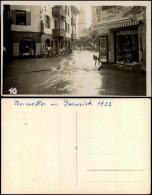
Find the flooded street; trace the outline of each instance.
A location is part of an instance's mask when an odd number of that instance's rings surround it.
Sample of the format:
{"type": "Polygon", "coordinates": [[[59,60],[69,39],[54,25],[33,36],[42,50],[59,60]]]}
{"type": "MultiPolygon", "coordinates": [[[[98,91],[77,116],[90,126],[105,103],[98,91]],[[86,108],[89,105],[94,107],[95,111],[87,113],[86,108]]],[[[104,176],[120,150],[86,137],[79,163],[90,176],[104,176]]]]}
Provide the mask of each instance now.
{"type": "Polygon", "coordinates": [[[27,59],[19,59],[13,60],[10,64],[5,66],[4,71],[4,83],[3,94],[9,94],[8,90],[12,87],[15,87],[17,90],[17,94],[42,95],[62,95],[85,96],[110,96],[114,95],[131,96],[146,95],[146,75],[136,72],[121,71],[116,68],[112,66],[107,67],[100,69],[102,70],[97,71],[94,64],[93,55],[95,53],[88,51],[81,51],[81,53],[77,53],[63,57],[64,56],[56,57],[43,58],[27,59]]]}

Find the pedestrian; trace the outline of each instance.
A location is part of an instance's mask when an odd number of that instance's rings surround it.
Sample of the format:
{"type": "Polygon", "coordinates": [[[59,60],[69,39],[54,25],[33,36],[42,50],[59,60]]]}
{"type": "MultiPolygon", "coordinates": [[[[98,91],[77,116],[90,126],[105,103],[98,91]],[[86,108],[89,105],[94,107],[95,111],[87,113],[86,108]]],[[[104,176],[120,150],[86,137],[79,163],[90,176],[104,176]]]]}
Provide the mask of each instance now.
{"type": "Polygon", "coordinates": [[[95,60],[95,65],[96,67],[97,57],[97,56],[93,55],[93,60],[95,60]]]}
{"type": "Polygon", "coordinates": [[[52,45],[51,52],[51,56],[54,56],[54,47],[52,45]]]}
{"type": "Polygon", "coordinates": [[[65,56],[67,56],[67,46],[65,49],[65,56]]]}
{"type": "Polygon", "coordinates": [[[60,55],[62,56],[63,55],[63,51],[61,47],[60,49],[60,55]]]}
{"type": "Polygon", "coordinates": [[[100,58],[96,57],[98,56],[93,55],[93,60],[95,60],[95,67],[98,69],[96,70],[100,70],[102,66],[102,61],[101,63],[100,58]],[[98,66],[96,66],[97,61],[98,61],[98,66]]]}
{"type": "Polygon", "coordinates": [[[62,51],[62,52],[65,57],[65,48],[63,46],[62,51]]]}
{"type": "Polygon", "coordinates": [[[51,52],[51,47],[49,45],[48,50],[48,56],[50,56],[51,52]]]}

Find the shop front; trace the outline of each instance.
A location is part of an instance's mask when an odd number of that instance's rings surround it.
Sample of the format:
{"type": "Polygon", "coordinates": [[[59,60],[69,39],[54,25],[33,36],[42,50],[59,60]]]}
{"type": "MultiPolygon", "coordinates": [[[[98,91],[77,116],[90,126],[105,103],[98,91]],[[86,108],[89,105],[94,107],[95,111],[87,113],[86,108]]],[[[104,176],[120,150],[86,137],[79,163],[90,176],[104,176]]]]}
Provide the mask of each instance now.
{"type": "Polygon", "coordinates": [[[34,57],[35,55],[35,43],[33,39],[29,38],[24,38],[24,39],[20,41],[19,46],[19,55],[22,56],[29,56],[34,57]]]}
{"type": "Polygon", "coordinates": [[[41,54],[41,37],[40,33],[22,32],[12,32],[12,36],[13,50],[13,57],[22,57],[27,56],[31,57],[40,56],[41,54]]]}
{"type": "Polygon", "coordinates": [[[135,65],[146,65],[146,28],[145,19],[144,15],[146,14],[144,10],[139,13],[134,14],[135,7],[129,6],[126,7],[122,6],[116,6],[105,10],[102,6],[94,6],[93,9],[94,14],[93,15],[93,21],[91,29],[97,32],[99,37],[99,54],[100,60],[104,63],[118,64],[135,65]]]}
{"type": "Polygon", "coordinates": [[[139,25],[135,25],[133,26],[117,28],[109,28],[106,33],[100,35],[99,38],[99,54],[100,60],[104,63],[112,63],[121,64],[136,65],[140,63],[141,63],[142,57],[142,49],[141,38],[139,34],[139,25]]]}

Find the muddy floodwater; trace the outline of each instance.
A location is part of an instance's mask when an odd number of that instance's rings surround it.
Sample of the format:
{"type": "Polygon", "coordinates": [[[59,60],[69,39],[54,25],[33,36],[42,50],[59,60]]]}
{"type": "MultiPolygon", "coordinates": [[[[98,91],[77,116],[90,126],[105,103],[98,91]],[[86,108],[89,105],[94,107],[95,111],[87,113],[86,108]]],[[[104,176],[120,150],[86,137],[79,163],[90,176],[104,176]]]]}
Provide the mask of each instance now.
{"type": "Polygon", "coordinates": [[[95,67],[93,59],[93,52],[87,51],[81,51],[81,53],[75,53],[71,55],[64,57],[43,58],[27,59],[18,59],[14,60],[9,64],[4,66],[3,83],[3,94],[10,94],[9,89],[13,87],[17,89],[17,94],[44,95],[62,95],[85,96],[110,96],[114,95],[121,96],[142,96],[146,95],[146,74],[142,74],[138,72],[121,71],[118,69],[111,66],[104,68],[98,71],[95,67]]]}

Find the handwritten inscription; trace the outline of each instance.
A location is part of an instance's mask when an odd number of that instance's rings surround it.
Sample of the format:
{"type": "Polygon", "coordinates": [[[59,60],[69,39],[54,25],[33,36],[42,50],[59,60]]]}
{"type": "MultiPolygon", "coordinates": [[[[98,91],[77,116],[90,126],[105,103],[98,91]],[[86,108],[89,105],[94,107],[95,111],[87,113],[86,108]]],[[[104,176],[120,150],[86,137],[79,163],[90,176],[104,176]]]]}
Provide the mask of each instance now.
{"type": "Polygon", "coordinates": [[[106,106],[111,107],[112,105],[112,103],[111,102],[103,101],[99,101],[97,105],[99,106],[103,106],[108,107],[106,106]]]}
{"type": "Polygon", "coordinates": [[[15,100],[15,105],[18,106],[44,106],[47,104],[41,101],[33,102],[28,103],[27,101],[27,103],[23,103],[19,101],[15,100]]]}
{"type": "MultiPolygon", "coordinates": [[[[89,107],[93,106],[102,107],[111,107],[112,105],[113,104],[109,101],[96,101],[88,100],[76,102],[71,100],[71,101],[67,99],[65,99],[60,103],[65,107],[89,107]]],[[[19,106],[23,107],[21,106],[34,107],[43,107],[48,106],[55,107],[59,106],[59,103],[54,102],[50,103],[47,103],[43,101],[27,102],[22,102],[18,100],[15,100],[14,106],[15,104],[15,106],[19,106]]]]}
{"type": "Polygon", "coordinates": [[[92,106],[93,104],[91,100],[87,101],[82,101],[78,103],[72,102],[71,102],[68,100],[64,100],[64,106],[92,106]]]}

